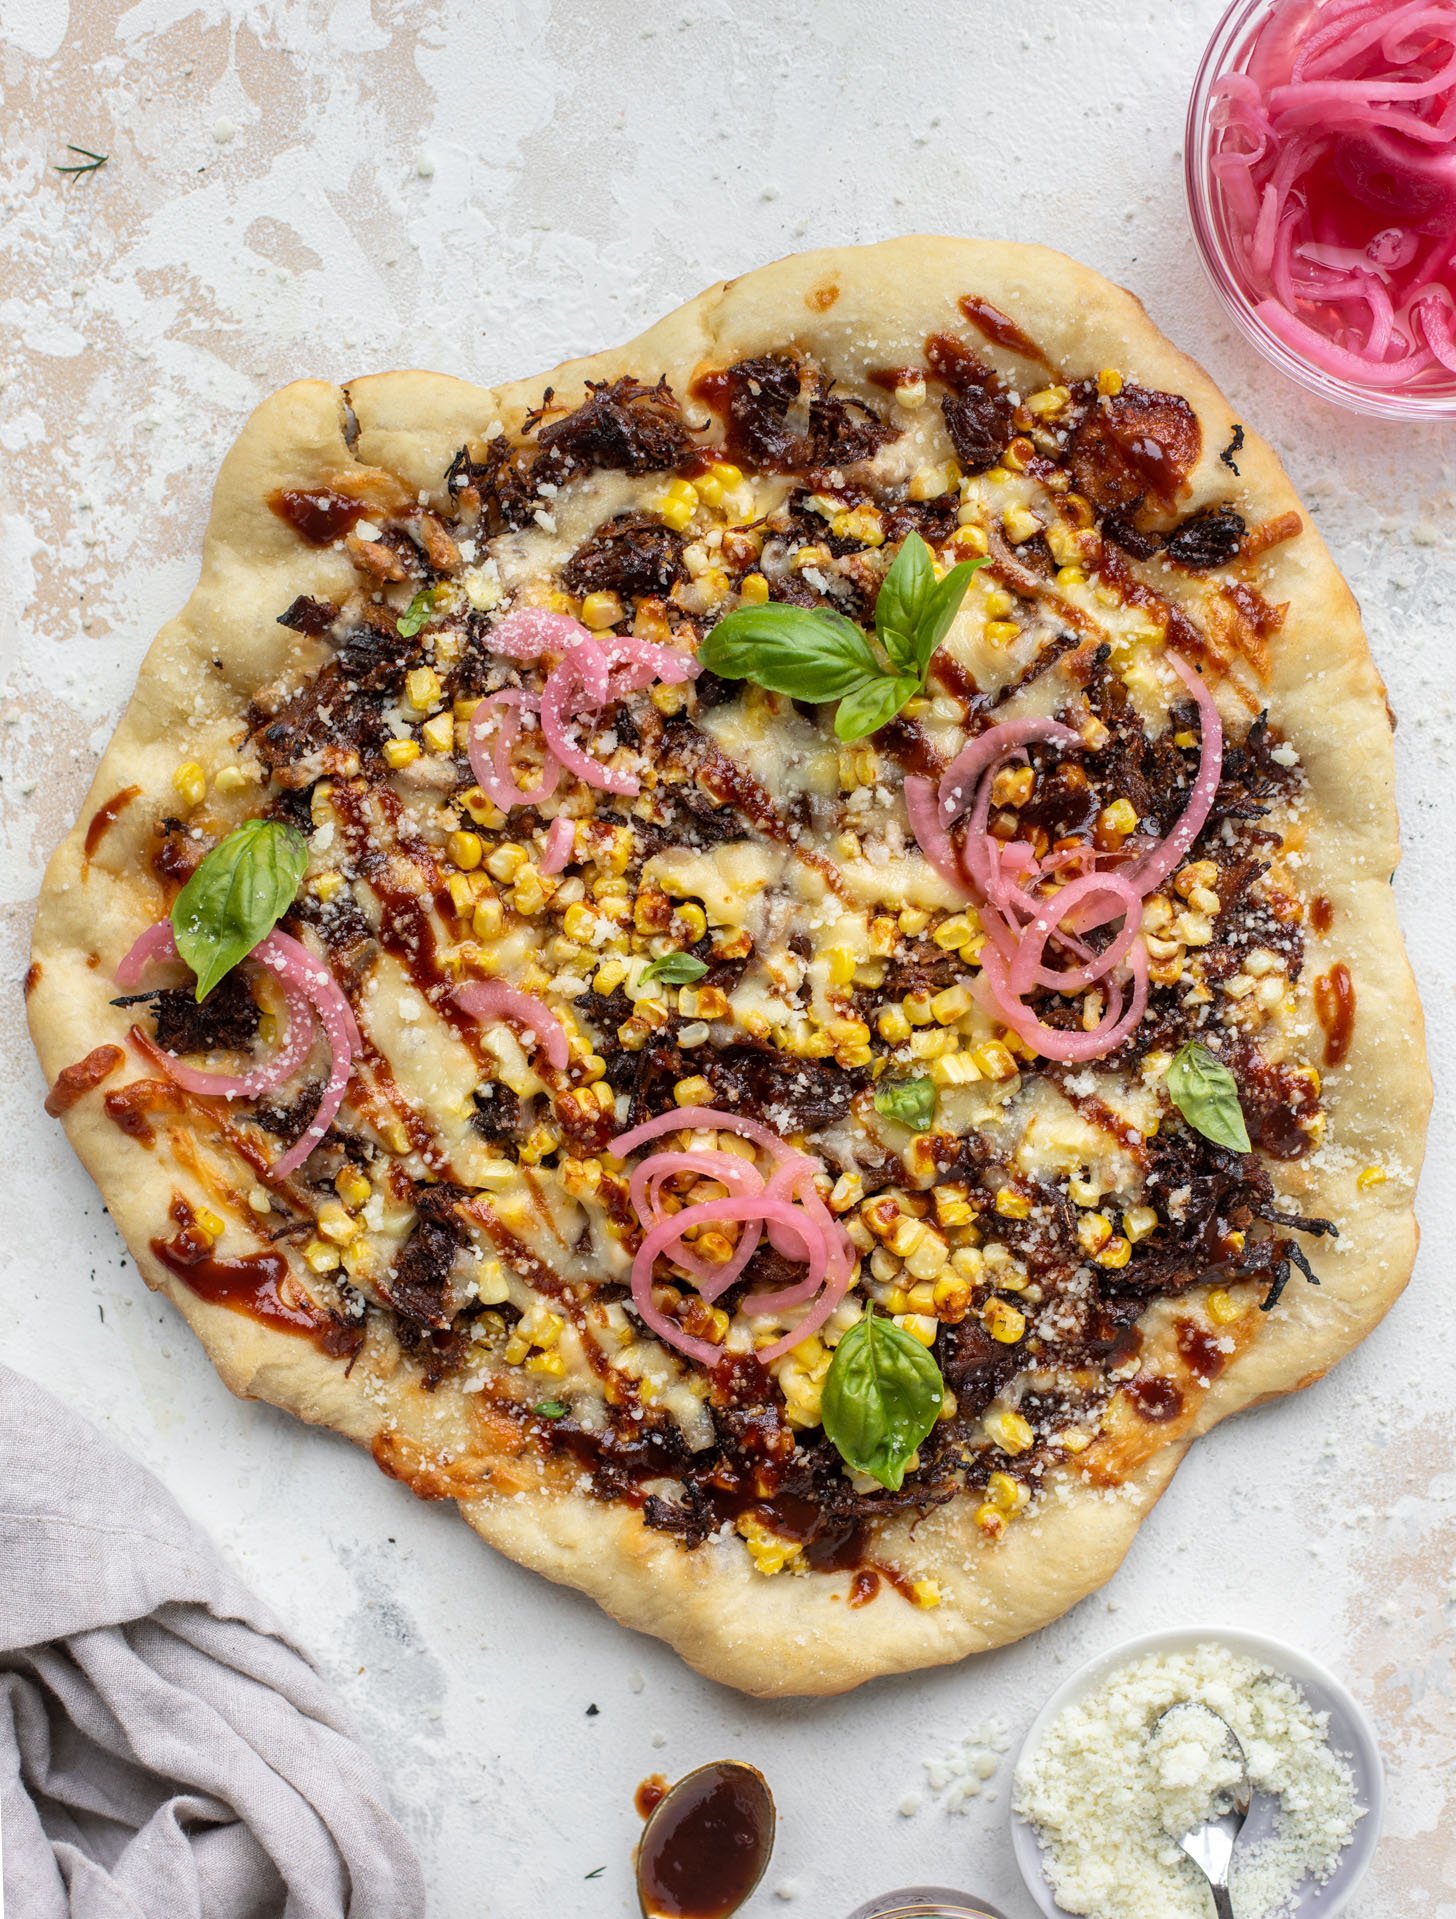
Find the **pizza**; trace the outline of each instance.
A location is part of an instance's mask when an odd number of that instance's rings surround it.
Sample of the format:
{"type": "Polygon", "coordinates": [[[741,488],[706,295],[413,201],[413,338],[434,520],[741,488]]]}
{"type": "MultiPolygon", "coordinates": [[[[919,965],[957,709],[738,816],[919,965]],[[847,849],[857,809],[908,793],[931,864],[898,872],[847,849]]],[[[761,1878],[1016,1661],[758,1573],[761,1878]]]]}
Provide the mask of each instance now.
{"type": "Polygon", "coordinates": [[[196,592],[156,641],[79,820],[46,875],[27,986],[32,1027],[58,1113],[149,1283],[186,1317],[230,1387],[347,1434],[424,1499],[451,1499],[487,1541],[748,1692],[827,1692],[1000,1645],[1051,1620],[1110,1575],[1191,1441],[1229,1414],[1314,1380],[1368,1331],[1408,1279],[1428,1091],[1419,1013],[1388,885],[1397,856],[1390,718],[1353,601],[1273,454],[1129,296],[1065,257],[1032,247],[921,238],[795,257],[711,289],[626,346],[493,391],[422,371],[290,386],[260,405],[221,468],[196,592]]]}

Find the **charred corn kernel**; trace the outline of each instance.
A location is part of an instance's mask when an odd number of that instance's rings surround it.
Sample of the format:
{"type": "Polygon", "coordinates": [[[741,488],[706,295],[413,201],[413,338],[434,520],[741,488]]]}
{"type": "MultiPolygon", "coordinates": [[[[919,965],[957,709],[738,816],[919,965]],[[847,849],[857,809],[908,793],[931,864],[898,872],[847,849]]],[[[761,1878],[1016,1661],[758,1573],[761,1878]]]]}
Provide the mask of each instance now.
{"type": "Polygon", "coordinates": [[[1195,890],[1212,888],[1218,880],[1218,868],[1213,861],[1205,859],[1193,862],[1180,869],[1173,881],[1174,889],[1182,898],[1189,899],[1195,890]]]}
{"type": "Polygon", "coordinates": [[[1018,1411],[1002,1408],[990,1408],[982,1416],[982,1426],[987,1435],[1000,1450],[1011,1456],[1017,1456],[1032,1448],[1035,1435],[1028,1421],[1018,1411]]]}
{"type": "Polygon", "coordinates": [[[422,739],[426,749],[437,756],[452,753],[455,745],[455,723],[449,712],[441,712],[426,722],[421,729],[422,739]]]}
{"type": "Polygon", "coordinates": [[[836,513],[830,522],[833,533],[841,539],[855,540],[865,546],[877,547],[884,542],[884,532],[879,513],[871,506],[863,505],[836,513]]]}
{"type": "Polygon", "coordinates": [[[1085,1452],[1092,1443],[1091,1435],[1079,1429],[1066,1429],[1057,1436],[1055,1443],[1065,1452],[1075,1455],[1085,1452]]]}
{"type": "Polygon", "coordinates": [[[925,1235],[926,1229],[922,1222],[907,1214],[900,1214],[885,1236],[889,1250],[902,1259],[913,1253],[925,1235]]]}
{"type": "Polygon", "coordinates": [[[222,796],[229,796],[238,793],[251,783],[248,772],[239,765],[227,765],[220,769],[213,779],[213,791],[222,796]]]}
{"type": "Polygon", "coordinates": [[[1020,1309],[998,1298],[992,1298],[982,1310],[980,1317],[987,1331],[996,1342],[1009,1345],[1017,1343],[1024,1335],[1026,1330],[1026,1318],[1020,1309]]]}
{"type": "Polygon", "coordinates": [[[1025,403],[1029,411],[1038,418],[1044,420],[1056,419],[1065,409],[1070,399],[1070,391],[1066,386],[1052,385],[1029,395],[1025,403]]]}
{"type": "Polygon", "coordinates": [[[1128,1208],[1123,1215],[1122,1225],[1124,1236],[1132,1243],[1136,1244],[1149,1236],[1158,1226],[1158,1216],[1154,1208],[1145,1206],[1128,1208]]]}
{"type": "Polygon", "coordinates": [[[1030,766],[1002,768],[993,778],[990,799],[995,807],[1022,807],[1031,799],[1035,779],[1034,772],[1030,766]]]}
{"type": "Polygon", "coordinates": [[[351,1164],[346,1164],[337,1175],[334,1183],[336,1192],[343,1203],[356,1210],[364,1206],[373,1193],[372,1183],[362,1171],[351,1164]]]}
{"type": "Polygon", "coordinates": [[[1015,1220],[1024,1220],[1030,1216],[1031,1204],[1029,1197],[1008,1186],[1003,1186],[997,1192],[995,1198],[995,1210],[1000,1216],[1015,1220]]]}
{"type": "Polygon", "coordinates": [[[1207,1309],[1210,1317],[1216,1324],[1223,1325],[1232,1323],[1242,1317],[1245,1309],[1243,1303],[1224,1289],[1213,1289],[1207,1296],[1207,1309]]]}
{"type": "Polygon", "coordinates": [[[1099,394],[1105,397],[1116,397],[1121,393],[1123,386],[1123,377],[1117,369],[1108,367],[1101,370],[1098,375],[1097,384],[1099,394]]]}
{"type": "Polygon", "coordinates": [[[1050,524],[1045,530],[1047,543],[1053,558],[1059,567],[1080,565],[1083,555],[1077,532],[1064,522],[1058,521],[1050,524]]]}
{"type": "Polygon", "coordinates": [[[476,825],[495,829],[505,825],[505,816],[484,793],[479,786],[469,788],[460,798],[459,804],[476,825]]]}
{"type": "Polygon", "coordinates": [[[531,1354],[526,1360],[524,1370],[529,1373],[559,1378],[565,1376],[568,1367],[564,1358],[559,1352],[539,1352],[531,1354]]]}
{"type": "Polygon", "coordinates": [[[970,1308],[971,1288],[965,1280],[948,1273],[933,1284],[933,1307],[939,1319],[946,1323],[957,1324],[964,1320],[970,1308]]]}
{"type": "Polygon", "coordinates": [[[1007,538],[1014,544],[1019,544],[1036,536],[1042,529],[1042,523],[1038,517],[1023,505],[1013,505],[1007,509],[1003,516],[1003,525],[1007,538]]]}
{"type": "Polygon", "coordinates": [[[1116,1270],[1126,1267],[1131,1257],[1131,1245],[1124,1236],[1111,1237],[1095,1256],[1097,1263],[1106,1269],[1116,1270]]]}
{"type": "Polygon", "coordinates": [[[536,1127],[518,1149],[518,1158],[526,1164],[536,1164],[558,1149],[560,1142],[559,1137],[551,1128],[543,1124],[536,1127]]]}
{"type": "Polygon", "coordinates": [[[1007,645],[1014,643],[1020,635],[1020,629],[1016,622],[1011,620],[994,620],[987,623],[984,630],[986,639],[992,644],[1007,645]]]}
{"type": "Polygon", "coordinates": [[[336,1270],[342,1261],[338,1247],[321,1238],[312,1238],[305,1245],[303,1255],[305,1263],[312,1272],[320,1275],[336,1270]]]}
{"type": "Polygon", "coordinates": [[[745,574],[739,585],[740,597],[746,605],[762,605],[768,602],[770,595],[769,583],[762,573],[755,571],[745,574]]]}
{"type": "Polygon", "coordinates": [[[960,1044],[958,1036],[953,1030],[936,1027],[929,1030],[912,1033],[909,1045],[911,1057],[921,1060],[934,1060],[956,1052],[960,1044]]]}
{"type": "Polygon", "coordinates": [[[1174,930],[1185,946],[1196,947],[1206,946],[1212,942],[1214,931],[1211,918],[1207,915],[1191,912],[1186,912],[1178,916],[1174,924],[1174,930]]]}
{"type": "Polygon", "coordinates": [[[681,902],[676,908],[673,917],[678,922],[690,943],[695,943],[704,937],[707,931],[707,918],[703,907],[693,901],[681,902]]]}
{"type": "Polygon", "coordinates": [[[610,994],[624,983],[627,977],[627,968],[622,962],[615,960],[607,960],[597,969],[592,982],[594,991],[604,997],[610,994]]]}
{"type": "Polygon", "coordinates": [[[684,531],[692,520],[699,504],[699,490],[690,482],[679,479],[672,483],[656,503],[656,510],[660,518],[675,531],[684,531]]]}
{"type": "Polygon", "coordinates": [[[931,1024],[934,1017],[931,1004],[931,996],[923,991],[914,991],[904,997],[901,1003],[902,1012],[912,1026],[925,1026],[931,1024]]]}
{"type": "MultiPolygon", "coordinates": [[[[989,550],[989,538],[985,530],[978,525],[969,523],[963,518],[953,538],[953,547],[957,559],[985,557],[989,550]]],[[[970,506],[963,506],[960,510],[960,516],[968,516],[977,510],[970,506]]]]}
{"type": "Polygon", "coordinates": [[[983,1077],[998,1082],[1007,1080],[1016,1076],[1018,1069],[1014,1058],[1005,1044],[997,1040],[985,1042],[973,1050],[971,1057],[983,1077]]]}
{"type": "Polygon", "coordinates": [[[697,482],[699,496],[711,506],[722,508],[726,495],[742,484],[743,478],[742,470],[731,462],[715,462],[697,482]]]}
{"type": "Polygon", "coordinates": [[[337,871],[327,871],[317,875],[309,882],[310,890],[317,899],[325,903],[336,897],[344,887],[344,876],[337,871]]]}
{"type": "Polygon", "coordinates": [[[701,1076],[688,1076],[676,1082],[674,1089],[674,1100],[678,1106],[683,1107],[712,1105],[713,1090],[709,1082],[701,1076]]]}
{"type": "Polygon", "coordinates": [[[1110,805],[1102,809],[1098,821],[1099,828],[1109,834],[1116,834],[1125,838],[1136,831],[1139,821],[1136,809],[1126,797],[1121,797],[1110,805]]]}
{"type": "Polygon", "coordinates": [[[472,931],[478,939],[486,940],[496,938],[504,928],[504,910],[501,902],[493,897],[478,901],[472,916],[472,931]]]}
{"type": "Polygon", "coordinates": [[[431,667],[423,666],[410,670],[405,677],[405,687],[406,699],[410,707],[418,713],[431,712],[440,701],[442,689],[438,674],[431,667]]]}
{"type": "Polygon", "coordinates": [[[908,482],[908,496],[912,501],[921,502],[941,497],[955,487],[957,480],[955,468],[947,463],[937,464],[925,464],[917,468],[908,482]]]}
{"type": "Polygon", "coordinates": [[[1112,1223],[1106,1214],[1099,1211],[1083,1213],[1078,1219],[1076,1228],[1078,1241],[1082,1250],[1089,1255],[1096,1255],[1109,1241],[1113,1235],[1112,1223]]]}
{"type": "Polygon", "coordinates": [[[836,1046],[856,1046],[868,1042],[870,1035],[870,1029],[864,1021],[852,1018],[831,1019],[826,1030],[836,1046]]]}
{"type": "Polygon", "coordinates": [[[172,776],[172,788],[187,807],[197,807],[205,800],[207,792],[207,776],[201,764],[195,760],[179,763],[172,776]]]}
{"type": "Polygon", "coordinates": [[[932,1578],[925,1578],[911,1582],[911,1602],[921,1609],[934,1609],[940,1605],[942,1597],[939,1582],[932,1578]]]}
{"type": "Polygon", "coordinates": [[[625,608],[619,596],[613,591],[590,592],[583,598],[581,615],[582,623],[591,630],[600,631],[613,627],[625,617],[625,608]]]}
{"type": "Polygon", "coordinates": [[[968,914],[963,913],[949,917],[936,927],[931,936],[934,943],[946,951],[960,951],[977,935],[978,929],[972,922],[968,914]]]}
{"type": "MultiPolygon", "coordinates": [[[[915,1282],[929,1282],[941,1273],[947,1262],[949,1251],[946,1241],[933,1228],[923,1227],[921,1237],[905,1259],[906,1271],[915,1282]]],[[[917,1298],[912,1302],[917,1311],[932,1310],[933,1300],[928,1293],[923,1299],[917,1298]]]]}
{"type": "Polygon", "coordinates": [[[388,766],[397,770],[412,763],[420,757],[421,750],[419,742],[411,738],[386,740],[383,749],[383,756],[388,766]]]}
{"type": "Polygon", "coordinates": [[[319,1234],[333,1243],[342,1245],[357,1237],[363,1229],[361,1223],[342,1205],[335,1201],[321,1205],[316,1218],[316,1224],[319,1234]]]}
{"type": "Polygon", "coordinates": [[[969,1199],[966,1186],[947,1182],[935,1189],[934,1202],[938,1224],[945,1229],[973,1224],[977,1215],[969,1199]]]}
{"type": "Polygon", "coordinates": [[[912,1312],[893,1313],[894,1323],[909,1334],[927,1348],[933,1345],[939,1329],[939,1320],[934,1315],[912,1312]]]}
{"type": "Polygon", "coordinates": [[[944,989],[933,997],[931,1004],[936,1023],[945,1026],[951,1025],[970,1011],[974,1002],[969,988],[963,985],[955,985],[944,989]]]}
{"type": "Polygon", "coordinates": [[[368,1283],[377,1282],[383,1274],[383,1262],[378,1252],[367,1238],[359,1237],[343,1247],[341,1257],[342,1266],[351,1279],[368,1283]]]}
{"type": "Polygon", "coordinates": [[[504,842],[493,849],[485,859],[484,863],[487,870],[494,878],[502,882],[511,882],[527,863],[527,854],[521,846],[514,842],[504,842]]]}
{"type": "Polygon", "coordinates": [[[881,1037],[892,1045],[901,1043],[910,1038],[912,1028],[901,1007],[892,1005],[881,1008],[876,1015],[876,1027],[881,1037]]]}
{"type": "Polygon", "coordinates": [[[484,845],[479,835],[470,831],[460,830],[448,834],[446,842],[446,851],[453,864],[463,872],[471,871],[480,865],[484,854],[484,845]]]}
{"type": "Polygon", "coordinates": [[[1371,1164],[1362,1170],[1356,1179],[1357,1188],[1362,1191],[1368,1191],[1385,1183],[1388,1177],[1383,1165],[1371,1164]]]}
{"type": "Polygon", "coordinates": [[[777,1575],[800,1558],[803,1548],[799,1542],[792,1541],[773,1531],[749,1513],[736,1521],[736,1529],[743,1539],[756,1572],[766,1576],[777,1575]]]}
{"type": "Polygon", "coordinates": [[[454,718],[459,721],[469,721],[482,705],[482,697],[473,695],[457,696],[453,701],[451,710],[454,718]]]}
{"type": "Polygon", "coordinates": [[[272,1212],[272,1198],[267,1189],[260,1184],[255,1184],[248,1190],[247,1201],[250,1210],[256,1214],[265,1216],[272,1212]]]}
{"type": "Polygon", "coordinates": [[[1002,465],[1013,473],[1020,473],[1025,471],[1029,462],[1035,455],[1036,450],[1031,441],[1022,435],[1017,435],[1011,441],[1002,457],[1002,465]]]}
{"type": "Polygon", "coordinates": [[[988,1500],[975,1508],[974,1517],[977,1527],[991,1539],[998,1539],[1005,1533],[1008,1521],[1007,1514],[988,1500]]]}
{"type": "Polygon", "coordinates": [[[1015,1513],[1029,1502],[1029,1490],[1013,1476],[1001,1470],[995,1470],[988,1476],[986,1488],[987,1495],[992,1504],[1005,1513],[1015,1513]]]}
{"type": "Polygon", "coordinates": [[[848,1172],[841,1175],[831,1191],[828,1202],[831,1210],[837,1214],[845,1213],[858,1205],[863,1195],[863,1178],[858,1172],[848,1172]]]}
{"type": "Polygon", "coordinates": [[[888,958],[895,950],[897,931],[897,920],[886,914],[877,914],[869,922],[869,940],[871,956],[888,958]]]}

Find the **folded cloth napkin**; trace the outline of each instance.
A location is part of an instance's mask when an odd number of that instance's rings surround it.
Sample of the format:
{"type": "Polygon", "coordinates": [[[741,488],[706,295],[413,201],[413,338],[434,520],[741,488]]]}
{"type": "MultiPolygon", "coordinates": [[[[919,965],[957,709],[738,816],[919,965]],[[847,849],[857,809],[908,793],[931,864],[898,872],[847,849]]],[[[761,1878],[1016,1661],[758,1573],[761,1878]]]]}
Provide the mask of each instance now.
{"type": "Polygon", "coordinates": [[[380,1772],[354,1741],[338,1700],[263,1605],[240,1584],[158,1481],[36,1384],[0,1366],[0,1846],[7,1919],[419,1919],[425,1904],[418,1865],[388,1806],[380,1772]]]}

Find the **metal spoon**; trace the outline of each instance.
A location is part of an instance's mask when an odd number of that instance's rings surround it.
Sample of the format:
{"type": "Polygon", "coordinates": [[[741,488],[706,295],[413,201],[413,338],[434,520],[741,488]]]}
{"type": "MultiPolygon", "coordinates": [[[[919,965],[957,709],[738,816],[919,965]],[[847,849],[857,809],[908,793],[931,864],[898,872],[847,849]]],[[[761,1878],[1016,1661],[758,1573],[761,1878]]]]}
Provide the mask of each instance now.
{"type": "Polygon", "coordinates": [[[636,1854],[636,1879],[640,1910],[645,1919],[661,1919],[661,1914],[692,1914],[694,1919],[730,1919],[753,1894],[767,1866],[775,1839],[776,1811],[768,1784],[756,1769],[740,1762],[722,1761],[700,1766],[669,1787],[647,1818],[636,1854]]]}
{"type": "Polygon", "coordinates": [[[1250,1808],[1251,1796],[1245,1756],[1238,1738],[1222,1717],[1198,1702],[1179,1702],[1165,1710],[1149,1732],[1149,1740],[1176,1714],[1194,1712],[1206,1714],[1222,1728],[1226,1742],[1237,1755],[1242,1775],[1230,1793],[1231,1809],[1181,1835],[1171,1834],[1181,1849],[1200,1867],[1210,1884],[1217,1919],[1235,1919],[1229,1891],[1229,1880],[1234,1850],[1250,1808]]]}

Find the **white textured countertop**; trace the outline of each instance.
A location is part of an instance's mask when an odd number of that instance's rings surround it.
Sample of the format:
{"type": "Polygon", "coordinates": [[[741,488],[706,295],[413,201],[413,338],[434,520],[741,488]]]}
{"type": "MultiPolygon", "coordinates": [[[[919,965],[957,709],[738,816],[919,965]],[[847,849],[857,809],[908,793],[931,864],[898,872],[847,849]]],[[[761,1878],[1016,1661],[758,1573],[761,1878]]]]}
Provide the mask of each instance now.
{"type": "Polygon", "coordinates": [[[1306,1394],[1231,1423],[1197,1446],[1110,1587],[1029,1643],[954,1669],[872,1686],[839,1703],[758,1705],[715,1688],[578,1599],[493,1556],[448,1510],[419,1504],[343,1443],[229,1398],[178,1318],[144,1291],[42,1100],[18,994],[41,865],[75,811],[152,633],[191,587],[212,474],[249,406],[283,380],[417,364],[492,381],[624,338],[716,278],[805,246],[932,230],[1049,241],[1124,281],[1276,444],[1360,598],[1396,713],[1407,856],[1397,883],[1428,1012],[1438,1085],[1456,1076],[1451,878],[1456,826],[1456,435],[1357,421],[1284,386],[1230,331],[1204,287],[1185,226],[1179,160],[1184,100],[1217,0],[778,6],[767,0],[134,0],[0,0],[0,565],[4,1219],[0,1351],[91,1415],[155,1468],[335,1678],[388,1771],[432,1884],[434,1918],[628,1915],[633,1787],[644,1774],[735,1754],[760,1764],[780,1799],[778,1853],[753,1910],[837,1919],[867,1893],[915,1878],[963,1883],[1029,1919],[1005,1834],[1006,1766],[965,1816],[935,1806],[920,1766],[995,1714],[1016,1737],[1068,1665],[1141,1630],[1203,1618],[1283,1635],[1336,1668],[1375,1711],[1391,1772],[1387,1834],[1355,1919],[1456,1919],[1456,1307],[1450,1282],[1456,1137],[1440,1101],[1422,1203],[1427,1245],[1412,1288],[1362,1350],[1306,1394]],[[51,170],[67,140],[112,156],[104,171],[68,181],[51,170]]]}

